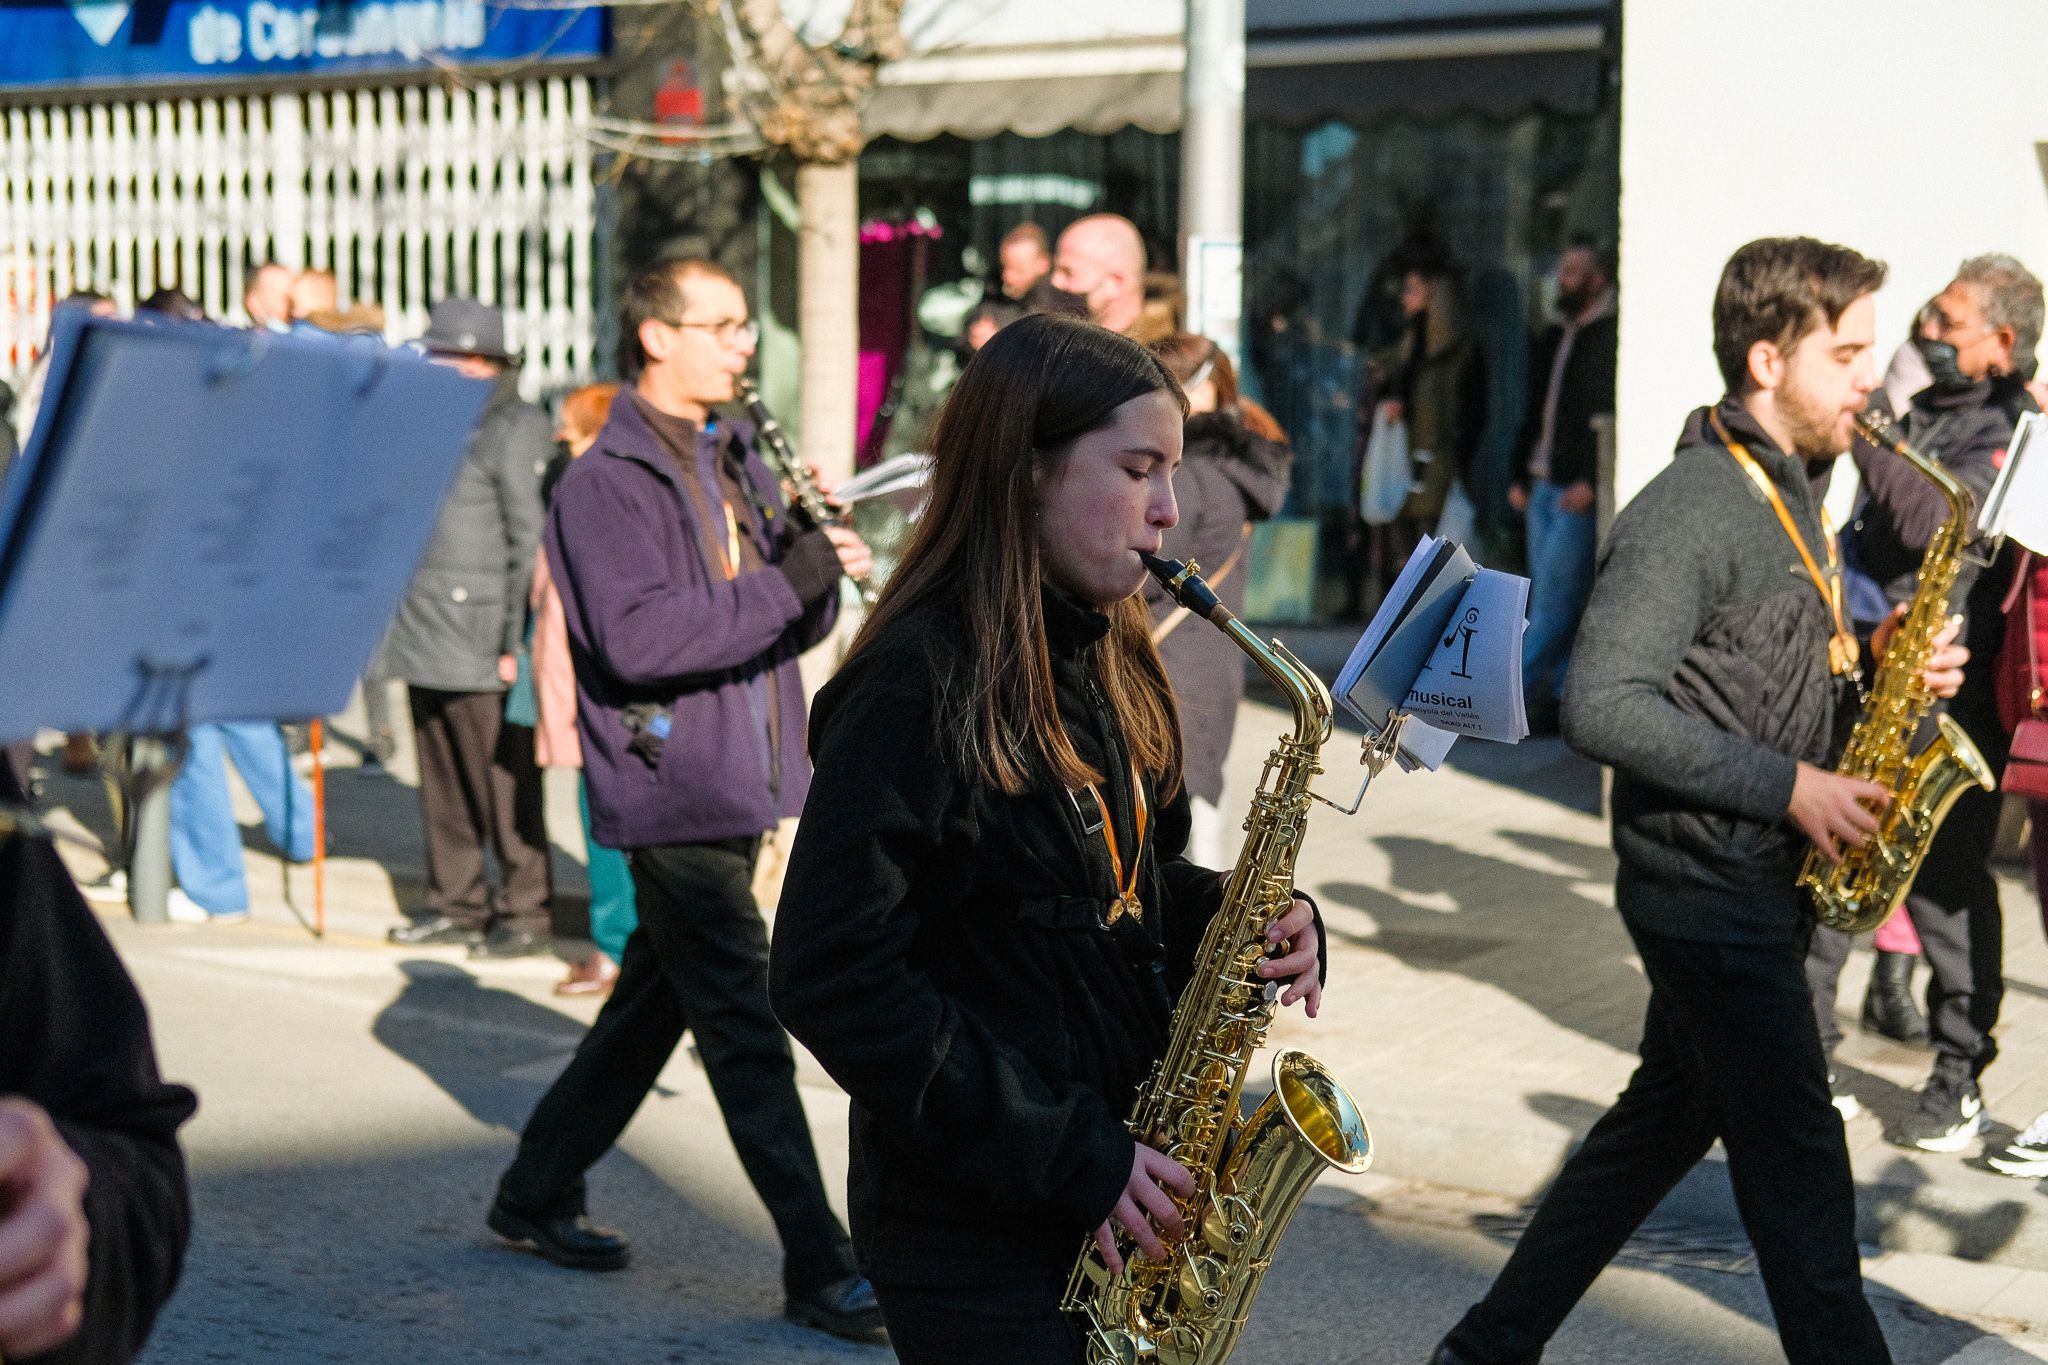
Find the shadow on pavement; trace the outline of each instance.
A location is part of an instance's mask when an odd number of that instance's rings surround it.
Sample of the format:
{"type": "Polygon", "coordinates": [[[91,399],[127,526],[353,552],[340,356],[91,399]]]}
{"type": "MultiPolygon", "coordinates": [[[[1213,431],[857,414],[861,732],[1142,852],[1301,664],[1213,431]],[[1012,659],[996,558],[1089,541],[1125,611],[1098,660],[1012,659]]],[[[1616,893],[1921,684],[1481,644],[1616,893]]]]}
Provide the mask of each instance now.
{"type": "Polygon", "coordinates": [[[510,992],[488,987],[451,963],[416,958],[403,964],[408,982],[371,1028],[375,1039],[424,1074],[492,1132],[478,1142],[436,1133],[331,1161],[283,1154],[274,1167],[197,1170],[194,1180],[195,1235],[180,1289],[161,1319],[143,1365],[345,1362],[384,1358],[420,1365],[545,1361],[555,1365],[612,1365],[616,1362],[873,1363],[887,1356],[783,1322],[779,1248],[770,1234],[740,1228],[676,1190],[651,1168],[616,1150],[594,1170],[593,1211],[633,1239],[634,1263],[616,1274],[564,1270],[501,1244],[482,1221],[496,1180],[555,1062],[584,1035],[581,1023],[510,992]]]}
{"type": "Polygon", "coordinates": [[[1453,912],[1419,908],[1391,892],[1363,882],[1323,881],[1316,889],[1336,902],[1369,913],[1379,932],[1364,936],[1331,924],[1335,937],[1382,951],[1419,970],[1451,972],[1502,989],[1559,1025],[1619,1049],[1633,1050],[1639,1039],[1647,988],[1634,961],[1634,948],[1613,908],[1582,893],[1581,885],[1611,880],[1614,856],[1607,848],[1552,836],[1508,832],[1504,835],[1568,871],[1545,871],[1486,857],[1448,842],[1387,834],[1375,840],[1390,858],[1390,886],[1420,896],[1447,890],[1457,903],[1453,912]],[[1560,970],[1559,943],[1568,944],[1570,970],[1560,970]]]}
{"type": "MultiPolygon", "coordinates": [[[[1284,1240],[1233,1362],[1329,1361],[1337,1365],[1419,1365],[1466,1309],[1484,1295],[1514,1239],[1486,1233],[1484,1218],[1454,1226],[1402,1221],[1397,1214],[1310,1207],[1299,1214],[1284,1240]]],[[[1761,1281],[1748,1269],[1717,1269],[1713,1247],[1660,1245],[1646,1238],[1617,1261],[1617,1271],[1645,1272],[1668,1284],[1610,1270],[1578,1305],[1543,1354],[1544,1365],[1749,1365],[1783,1361],[1761,1281]]],[[[1876,1305],[1898,1365],[1936,1365],[1986,1334],[1971,1324],[1894,1299],[1876,1305]]]]}

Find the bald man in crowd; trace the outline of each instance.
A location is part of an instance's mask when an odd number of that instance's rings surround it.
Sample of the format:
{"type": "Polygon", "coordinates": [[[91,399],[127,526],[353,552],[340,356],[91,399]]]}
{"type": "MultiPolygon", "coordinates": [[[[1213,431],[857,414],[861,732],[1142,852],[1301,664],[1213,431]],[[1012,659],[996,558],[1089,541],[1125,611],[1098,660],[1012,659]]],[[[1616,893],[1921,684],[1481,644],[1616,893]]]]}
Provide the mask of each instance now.
{"type": "Polygon", "coordinates": [[[1051,282],[1057,287],[1084,298],[1092,321],[1112,331],[1127,334],[1140,319],[1144,301],[1143,283],[1148,259],[1143,241],[1134,223],[1118,214],[1095,214],[1076,220],[1059,236],[1051,282]]]}

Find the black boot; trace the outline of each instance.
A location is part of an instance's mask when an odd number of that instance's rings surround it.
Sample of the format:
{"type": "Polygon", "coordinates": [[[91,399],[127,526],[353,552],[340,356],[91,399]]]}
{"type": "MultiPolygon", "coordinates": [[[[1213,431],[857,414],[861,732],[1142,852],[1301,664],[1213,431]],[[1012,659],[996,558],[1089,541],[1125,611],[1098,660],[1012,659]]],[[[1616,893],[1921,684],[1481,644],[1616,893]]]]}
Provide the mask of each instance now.
{"type": "Polygon", "coordinates": [[[1908,1045],[1925,1046],[1930,1042],[1928,1021],[1917,1006],[1912,996],[1911,981],[1915,958],[1912,954],[1878,950],[1862,1012],[1862,1024],[1864,1028],[1908,1045]]]}

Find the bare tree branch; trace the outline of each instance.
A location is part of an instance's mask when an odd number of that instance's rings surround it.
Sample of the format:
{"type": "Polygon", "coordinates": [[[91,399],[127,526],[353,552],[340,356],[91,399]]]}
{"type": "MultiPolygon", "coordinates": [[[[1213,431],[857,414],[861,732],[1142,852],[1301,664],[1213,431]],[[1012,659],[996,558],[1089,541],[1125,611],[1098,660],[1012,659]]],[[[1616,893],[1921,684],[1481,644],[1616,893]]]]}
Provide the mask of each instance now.
{"type": "Polygon", "coordinates": [[[855,0],[838,38],[829,44],[807,44],[785,16],[779,0],[698,0],[708,15],[725,5],[748,52],[733,54],[755,68],[760,81],[739,83],[742,99],[765,140],[805,163],[844,164],[857,158],[865,141],[860,114],[881,65],[904,54],[905,44],[899,23],[903,0],[855,0]]]}

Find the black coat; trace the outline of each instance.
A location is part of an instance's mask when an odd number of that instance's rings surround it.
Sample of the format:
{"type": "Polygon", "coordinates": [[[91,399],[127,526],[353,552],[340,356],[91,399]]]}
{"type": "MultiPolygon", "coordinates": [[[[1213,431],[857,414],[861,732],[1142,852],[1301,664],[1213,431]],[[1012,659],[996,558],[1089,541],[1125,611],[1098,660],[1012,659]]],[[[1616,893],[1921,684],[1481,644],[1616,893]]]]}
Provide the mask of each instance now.
{"type": "MultiPolygon", "coordinates": [[[[1908,602],[1917,591],[1920,565],[1927,546],[1951,510],[1938,489],[1896,455],[1871,446],[1859,437],[1850,448],[1866,493],[1853,529],[1858,562],[1883,585],[1888,602],[1908,602]]],[[[1934,456],[1970,495],[1972,523],[1993,483],[2015,423],[2015,403],[2031,408],[2033,403],[2017,385],[1986,380],[1950,395],[1927,390],[1916,396],[1897,425],[1912,446],[1934,456]]],[[[2009,563],[1983,571],[1979,553],[1966,554],[1950,596],[1951,610],[1965,614],[1963,642],[1972,653],[1960,692],[1947,706],[1975,736],[2003,735],[1996,719],[1995,667],[2006,626],[2000,601],[2012,578],[2009,563]]]]}
{"type": "Polygon", "coordinates": [[[514,375],[510,371],[499,380],[473,434],[419,568],[389,630],[371,674],[425,687],[457,691],[504,691],[498,672],[499,657],[518,652],[523,640],[531,578],[542,529],[541,477],[555,449],[546,414],[518,397],[514,375]]]}
{"type": "MultiPolygon", "coordinates": [[[[1560,486],[1596,480],[1598,473],[1598,440],[1592,419],[1615,412],[1618,321],[1611,311],[1584,324],[1576,334],[1561,377],[1548,466],[1548,481],[1560,486]]],[[[1531,350],[1528,403],[1519,440],[1515,482],[1525,486],[1533,479],[1529,462],[1540,434],[1550,378],[1564,334],[1563,325],[1553,325],[1538,336],[1531,350]]]]}
{"type": "MultiPolygon", "coordinates": [[[[903,619],[859,651],[818,695],[811,725],[815,778],[791,856],[771,950],[771,993],[778,1016],[852,1098],[849,1214],[861,1267],[875,1279],[940,1287],[1057,1272],[1121,1197],[1133,1155],[1125,1122],[1138,1088],[1166,1046],[1171,1012],[1221,890],[1219,876],[1180,857],[1189,825],[1185,795],[1155,808],[1140,884],[1145,916],[1103,925],[1114,882],[1103,838],[1083,827],[1096,805],[1045,776],[1014,798],[962,774],[946,743],[953,713],[941,696],[963,650],[960,625],[930,613],[903,619]]],[[[1047,629],[1061,714],[1079,755],[1098,770],[1124,857],[1134,844],[1127,750],[1091,676],[1106,618],[1046,593],[1047,629]]]]}
{"type": "MultiPolygon", "coordinates": [[[[1165,534],[1162,553],[1170,559],[1196,559],[1226,607],[1241,613],[1250,569],[1249,524],[1274,516],[1286,498],[1292,454],[1286,445],[1256,436],[1231,414],[1201,414],[1187,421],[1184,439],[1184,461],[1173,482],[1180,521],[1165,534]],[[1228,563],[1231,569],[1219,585],[1215,577],[1228,563]]],[[[1183,776],[1191,794],[1215,804],[1221,798],[1223,772],[1245,679],[1245,655],[1225,634],[1187,613],[1160,644],[1160,652],[1177,697],[1185,749],[1183,776]]],[[[1147,578],[1146,599],[1155,626],[1174,613],[1174,603],[1155,581],[1147,578]]]]}
{"type": "MultiPolygon", "coordinates": [[[[1564,734],[1575,751],[1615,769],[1612,803],[1619,911],[1632,924],[1673,938],[1732,943],[1786,941],[1803,930],[1794,878],[1808,844],[1786,818],[1798,760],[1826,766],[1837,749],[1836,711],[1849,699],[1828,668],[1831,615],[1774,511],[1708,426],[1704,408],[1688,422],[1675,459],[1618,515],[1601,556],[1594,590],[1576,641],[1564,702],[1564,734]]],[[[1833,461],[1808,466],[1777,449],[1738,403],[1725,399],[1715,411],[1766,471],[1818,564],[1826,564],[1818,501],[1833,461]]]]}
{"type": "MultiPolygon", "coordinates": [[[[187,1173],[175,1132],[196,1108],[190,1090],[161,1080],[142,1000],[49,841],[17,836],[0,843],[0,1095],[21,1096],[42,1106],[89,1171],[90,1268],[81,1330],[64,1348],[36,1358],[37,1365],[96,1365],[127,1360],[139,1350],[178,1276],[191,1228],[187,1173]]],[[[0,800],[20,801],[11,774],[0,773],[0,800]]]]}

